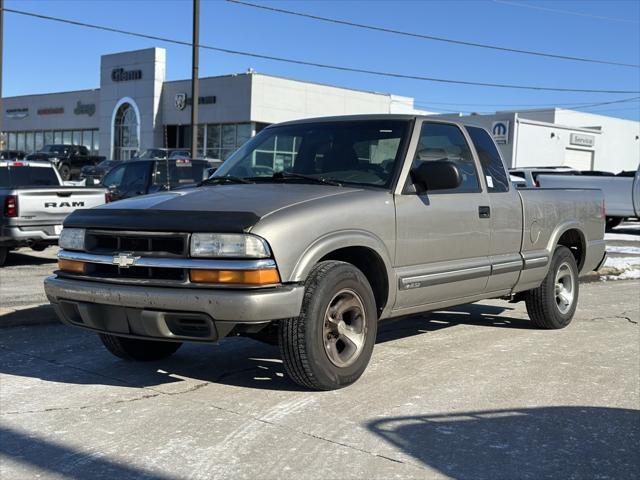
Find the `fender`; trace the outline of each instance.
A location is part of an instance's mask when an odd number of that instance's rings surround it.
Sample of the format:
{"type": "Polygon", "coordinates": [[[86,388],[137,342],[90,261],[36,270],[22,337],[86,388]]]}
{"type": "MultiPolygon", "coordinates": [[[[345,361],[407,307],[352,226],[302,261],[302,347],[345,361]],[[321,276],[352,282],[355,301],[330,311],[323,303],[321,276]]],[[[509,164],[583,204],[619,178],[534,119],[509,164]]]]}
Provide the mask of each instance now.
{"type": "Polygon", "coordinates": [[[392,265],[391,256],[384,242],[378,237],[370,232],[363,230],[350,229],[331,232],[317,239],[306,248],[298,260],[291,274],[290,281],[295,282],[304,282],[312,269],[324,256],[336,250],[348,247],[366,247],[377,253],[384,263],[389,283],[389,292],[387,302],[381,318],[385,317],[394,305],[397,291],[397,283],[395,279],[395,272],[392,265]]]}

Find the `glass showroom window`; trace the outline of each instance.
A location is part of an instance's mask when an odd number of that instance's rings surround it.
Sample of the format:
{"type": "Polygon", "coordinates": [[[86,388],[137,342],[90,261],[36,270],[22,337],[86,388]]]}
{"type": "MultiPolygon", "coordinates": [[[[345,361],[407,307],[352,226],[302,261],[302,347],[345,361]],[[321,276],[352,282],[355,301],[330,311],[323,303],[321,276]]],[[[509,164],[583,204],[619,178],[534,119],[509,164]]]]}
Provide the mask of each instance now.
{"type": "Polygon", "coordinates": [[[25,151],[28,153],[32,153],[34,150],[34,132],[26,132],[25,137],[25,151]]]}
{"type": "Polygon", "coordinates": [[[72,132],[70,131],[63,131],[62,134],[63,139],[62,143],[66,145],[71,145],[72,143],[72,132]]]}
{"type": "Polygon", "coordinates": [[[37,151],[41,150],[44,144],[44,133],[40,131],[39,132],[35,132],[35,151],[37,151]]]}
{"type": "Polygon", "coordinates": [[[17,137],[16,133],[9,133],[8,136],[8,149],[12,150],[16,150],[17,148],[17,137]]]}
{"type": "Polygon", "coordinates": [[[138,120],[137,115],[132,105],[125,103],[119,107],[114,120],[114,150],[113,155],[115,160],[128,160],[137,152],[139,147],[138,134],[138,120]]]}
{"type": "Polygon", "coordinates": [[[24,132],[21,132],[17,133],[17,144],[16,146],[17,150],[25,150],[25,134],[24,132]]]}
{"type": "Polygon", "coordinates": [[[54,143],[54,136],[52,131],[45,131],[44,134],[44,143],[45,145],[54,143]]]}

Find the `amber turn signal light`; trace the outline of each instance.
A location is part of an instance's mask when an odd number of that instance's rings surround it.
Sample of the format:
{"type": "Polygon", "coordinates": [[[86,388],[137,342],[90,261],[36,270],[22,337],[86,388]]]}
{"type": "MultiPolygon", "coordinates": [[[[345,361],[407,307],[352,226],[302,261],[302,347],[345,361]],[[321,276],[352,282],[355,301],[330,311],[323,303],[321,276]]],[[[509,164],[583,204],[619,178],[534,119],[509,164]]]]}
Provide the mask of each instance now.
{"type": "Polygon", "coordinates": [[[85,273],[86,266],[85,262],[63,259],[58,259],[58,266],[61,271],[80,274],[85,273]]]}
{"type": "Polygon", "coordinates": [[[274,269],[246,270],[215,270],[193,269],[190,272],[190,281],[193,283],[233,284],[240,285],[272,285],[280,282],[278,271],[274,269]]]}

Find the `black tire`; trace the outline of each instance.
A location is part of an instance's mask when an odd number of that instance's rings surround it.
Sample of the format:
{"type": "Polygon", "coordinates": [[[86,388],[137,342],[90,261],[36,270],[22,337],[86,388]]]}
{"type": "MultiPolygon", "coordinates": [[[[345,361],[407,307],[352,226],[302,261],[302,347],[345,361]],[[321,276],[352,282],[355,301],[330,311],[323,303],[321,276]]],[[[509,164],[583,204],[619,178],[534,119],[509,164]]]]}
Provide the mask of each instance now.
{"type": "Polygon", "coordinates": [[[48,246],[49,245],[42,243],[44,244],[34,244],[30,247],[33,251],[37,252],[41,252],[45,250],[48,246]]]}
{"type": "Polygon", "coordinates": [[[606,217],[605,230],[608,232],[612,230],[616,227],[620,225],[624,220],[624,218],[622,217],[606,217]]]}
{"type": "Polygon", "coordinates": [[[179,349],[182,343],[176,342],[134,339],[107,334],[99,334],[100,339],[109,352],[120,358],[131,361],[154,361],[164,359],[169,357],[179,349]]]}
{"type": "MultiPolygon", "coordinates": [[[[290,378],[299,385],[316,390],[334,390],[350,385],[360,377],[369,363],[375,342],[378,318],[374,295],[370,285],[363,273],[351,264],[338,261],[323,261],[314,267],[305,283],[305,292],[300,316],[280,321],[279,342],[285,370],[290,378]],[[342,329],[346,328],[360,336],[360,346],[346,342],[337,336],[333,337],[335,350],[325,346],[325,337],[328,341],[331,336],[326,334],[326,327],[335,325],[326,319],[331,307],[337,311],[345,298],[350,298],[349,304],[358,306],[347,307],[343,313],[352,317],[339,316],[342,329]],[[347,355],[349,350],[356,352],[342,365],[334,364],[342,340],[342,354],[347,355]],[[334,355],[333,360],[329,356],[334,355]]],[[[332,322],[337,322],[334,314],[333,318],[332,322]]]]}
{"type": "Polygon", "coordinates": [[[58,169],[60,176],[63,181],[67,181],[71,180],[71,171],[70,167],[66,164],[62,164],[58,169]]]}
{"type": "Polygon", "coordinates": [[[537,327],[543,329],[560,329],[568,326],[574,315],[578,303],[579,291],[578,270],[575,258],[569,248],[560,246],[555,249],[548,273],[540,286],[525,293],[525,299],[527,311],[532,322],[537,327]],[[559,274],[568,274],[571,278],[571,301],[569,306],[557,296],[556,285],[556,279],[559,274]],[[564,273],[559,273],[560,269],[564,273]]]}
{"type": "Polygon", "coordinates": [[[0,266],[2,266],[5,264],[8,254],[9,249],[6,247],[0,247],[0,266]]]}

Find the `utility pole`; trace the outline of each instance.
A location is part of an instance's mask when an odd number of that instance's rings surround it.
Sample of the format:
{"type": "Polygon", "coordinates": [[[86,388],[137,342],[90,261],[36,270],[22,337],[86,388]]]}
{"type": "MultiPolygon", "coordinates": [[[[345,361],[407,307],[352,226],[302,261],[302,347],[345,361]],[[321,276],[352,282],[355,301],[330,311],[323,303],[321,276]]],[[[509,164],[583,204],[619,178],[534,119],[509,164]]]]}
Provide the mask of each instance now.
{"type": "Polygon", "coordinates": [[[3,65],[3,48],[4,26],[3,22],[4,12],[4,0],[0,0],[0,133],[2,130],[2,120],[4,116],[2,108],[2,87],[3,65]]]}
{"type": "Polygon", "coordinates": [[[192,51],[192,68],[191,103],[191,132],[192,136],[191,145],[191,154],[192,158],[197,158],[197,152],[198,123],[199,75],[198,71],[199,67],[199,28],[200,6],[200,0],[193,0],[193,28],[192,51]]]}

